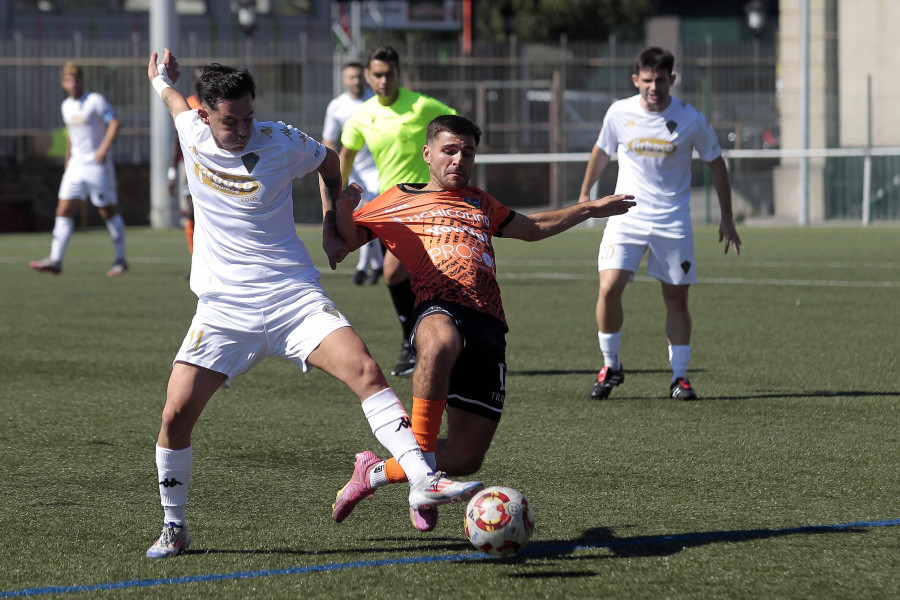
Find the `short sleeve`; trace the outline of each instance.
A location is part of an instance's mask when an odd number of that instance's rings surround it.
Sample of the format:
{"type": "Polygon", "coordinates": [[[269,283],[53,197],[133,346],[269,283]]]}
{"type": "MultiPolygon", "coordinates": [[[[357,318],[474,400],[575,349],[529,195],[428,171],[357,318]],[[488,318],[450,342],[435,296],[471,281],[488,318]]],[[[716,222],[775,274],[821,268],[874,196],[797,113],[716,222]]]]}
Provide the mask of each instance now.
{"type": "Polygon", "coordinates": [[[611,107],[605,115],[596,145],[601,150],[609,156],[611,156],[616,153],[618,145],[618,141],[615,129],[614,111],[611,107]]]}
{"type": "Polygon", "coordinates": [[[115,112],[104,96],[97,94],[98,104],[97,112],[105,123],[109,124],[116,116],[115,112]]]}
{"type": "Polygon", "coordinates": [[[694,146],[701,160],[705,162],[710,162],[721,156],[722,151],[715,132],[704,116],[698,113],[698,117],[699,121],[694,142],[694,146]]]}
{"type": "Polygon", "coordinates": [[[489,232],[491,236],[495,236],[502,237],[502,228],[506,226],[514,215],[513,211],[490,194],[484,192],[485,198],[490,209],[490,228],[489,232]]]}
{"type": "Polygon", "coordinates": [[[329,104],[326,110],[322,134],[322,139],[325,141],[336,141],[340,139],[342,131],[342,125],[336,115],[337,109],[337,105],[336,100],[332,100],[329,104]]]}
{"type": "Polygon", "coordinates": [[[365,139],[358,125],[358,120],[354,117],[359,113],[355,113],[345,124],[340,137],[341,145],[353,151],[359,151],[365,144],[365,139]]]}
{"type": "Polygon", "coordinates": [[[283,136],[282,143],[288,148],[289,168],[293,166],[292,173],[294,178],[298,178],[314,171],[321,165],[325,158],[327,150],[323,144],[297,129],[282,122],[277,122],[274,129],[283,136]]]}

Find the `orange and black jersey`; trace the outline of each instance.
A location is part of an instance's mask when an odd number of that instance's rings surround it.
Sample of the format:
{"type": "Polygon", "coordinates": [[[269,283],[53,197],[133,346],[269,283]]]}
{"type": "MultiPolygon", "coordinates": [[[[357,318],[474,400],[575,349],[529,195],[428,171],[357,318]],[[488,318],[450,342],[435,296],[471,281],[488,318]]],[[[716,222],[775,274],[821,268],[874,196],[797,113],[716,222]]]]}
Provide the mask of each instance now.
{"type": "Polygon", "coordinates": [[[355,222],[383,241],[386,246],[409,270],[417,304],[433,300],[444,300],[468,307],[499,319],[507,329],[496,273],[492,236],[502,236],[502,229],[515,217],[515,212],[502,204],[491,195],[477,188],[469,187],[456,191],[423,191],[424,184],[398,184],[354,212],[355,222]]]}

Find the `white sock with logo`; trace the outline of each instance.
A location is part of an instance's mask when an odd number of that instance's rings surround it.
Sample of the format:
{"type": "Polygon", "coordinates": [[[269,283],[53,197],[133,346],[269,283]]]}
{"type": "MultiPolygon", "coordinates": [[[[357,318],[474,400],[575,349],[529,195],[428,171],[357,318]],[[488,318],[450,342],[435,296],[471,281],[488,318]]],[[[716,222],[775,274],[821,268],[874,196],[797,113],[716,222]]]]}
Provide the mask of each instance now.
{"type": "Polygon", "coordinates": [[[185,511],[188,495],[188,485],[191,478],[193,458],[192,446],[181,450],[173,450],[161,447],[157,443],[156,450],[156,461],[161,500],[165,512],[164,523],[173,523],[183,527],[185,523],[185,511]]]}
{"type": "Polygon", "coordinates": [[[598,331],[598,336],[600,348],[604,358],[604,366],[614,370],[621,370],[621,365],[619,358],[619,352],[621,345],[621,332],[609,333],[598,331]]]}
{"type": "Polygon", "coordinates": [[[411,428],[410,420],[399,398],[391,388],[386,388],[364,400],[362,407],[371,428],[377,439],[396,459],[404,471],[411,486],[427,475],[430,470],[411,428]]]}
{"type": "Polygon", "coordinates": [[[678,377],[685,378],[690,358],[691,349],[690,345],[669,345],[668,350],[669,358],[673,373],[671,382],[674,383],[678,377]]]}
{"type": "Polygon", "coordinates": [[[116,262],[120,262],[125,260],[125,227],[121,214],[117,214],[107,221],[106,225],[110,233],[114,248],[116,262]]]}
{"type": "Polygon", "coordinates": [[[74,229],[74,219],[66,217],[56,216],[54,227],[52,234],[52,238],[50,256],[51,259],[57,262],[62,262],[68,244],[74,229]]]}
{"type": "Polygon", "coordinates": [[[385,461],[381,461],[372,468],[369,473],[369,483],[371,487],[377,489],[388,484],[385,461]]]}

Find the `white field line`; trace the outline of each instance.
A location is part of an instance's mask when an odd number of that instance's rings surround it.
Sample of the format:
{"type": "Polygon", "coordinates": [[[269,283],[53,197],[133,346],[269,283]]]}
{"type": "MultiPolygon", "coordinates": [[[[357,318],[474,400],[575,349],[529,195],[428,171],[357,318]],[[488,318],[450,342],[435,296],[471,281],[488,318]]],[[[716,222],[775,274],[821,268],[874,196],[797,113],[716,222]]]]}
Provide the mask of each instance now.
{"type": "MultiPolygon", "coordinates": [[[[819,268],[842,269],[871,269],[900,270],[900,263],[882,262],[838,261],[749,261],[742,258],[705,261],[698,266],[702,268],[738,268],[742,267],[753,268],[819,268]]],[[[502,266],[550,266],[596,266],[596,260],[513,259],[503,259],[498,259],[502,266]]]]}
{"type": "MultiPolygon", "coordinates": [[[[900,281],[870,281],[827,279],[796,279],[717,277],[701,277],[699,284],[763,285],[805,287],[886,288],[900,287],[900,281]]],[[[900,269],[900,264],[886,263],[840,262],[807,262],[803,263],[771,262],[762,261],[756,263],[742,262],[741,266],[769,268],[815,268],[858,269],[862,268],[877,269],[900,269]]],[[[505,272],[502,267],[498,277],[501,280],[568,280],[579,281],[586,280],[595,281],[598,277],[596,272],[576,273],[545,272],[513,273],[505,272]]],[[[592,261],[516,260],[510,260],[503,263],[505,265],[533,267],[547,266],[558,267],[595,267],[596,263],[592,261]]],[[[189,264],[187,257],[182,258],[168,257],[155,257],[145,256],[129,257],[129,262],[136,264],[189,264]]],[[[28,261],[20,257],[0,256],[0,264],[12,264],[21,263],[26,266],[28,261]]],[[[336,271],[331,271],[327,267],[319,269],[323,276],[337,275],[346,276],[348,270],[341,268],[336,271]]],[[[83,258],[77,260],[101,263],[109,262],[108,258],[95,257],[83,258]]],[[[636,275],[635,282],[654,282],[656,279],[643,275],[636,275]]]]}
{"type": "MultiPolygon", "coordinates": [[[[829,287],[900,288],[900,281],[863,281],[829,280],[821,279],[815,280],[793,279],[743,278],[728,277],[724,278],[709,277],[707,278],[701,277],[699,284],[763,285],[809,287],[829,287]]],[[[597,279],[597,275],[536,272],[534,273],[501,273],[498,277],[501,281],[505,279],[512,280],[588,280],[593,281],[597,279]]],[[[653,282],[658,280],[647,276],[637,275],[634,280],[640,282],[653,282]]]]}

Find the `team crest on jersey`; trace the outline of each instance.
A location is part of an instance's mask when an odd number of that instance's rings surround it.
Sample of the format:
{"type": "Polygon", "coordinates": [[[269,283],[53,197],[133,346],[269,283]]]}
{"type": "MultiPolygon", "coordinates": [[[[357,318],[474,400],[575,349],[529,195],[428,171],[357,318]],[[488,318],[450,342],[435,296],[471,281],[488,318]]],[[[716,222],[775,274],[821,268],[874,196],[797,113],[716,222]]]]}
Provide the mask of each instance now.
{"type": "Polygon", "coordinates": [[[241,160],[248,172],[248,173],[252,173],[255,166],[256,166],[260,159],[258,155],[252,152],[241,156],[241,160]]]}
{"type": "Polygon", "coordinates": [[[630,141],[628,144],[628,149],[633,152],[642,156],[653,157],[665,157],[674,154],[677,149],[677,145],[670,141],[663,140],[652,138],[639,138],[630,141]]]}
{"type": "Polygon", "coordinates": [[[336,318],[340,318],[340,314],[336,309],[334,306],[329,304],[330,305],[327,305],[323,306],[322,311],[327,313],[336,318]]]}
{"type": "Polygon", "coordinates": [[[670,134],[675,132],[677,128],[678,124],[676,121],[672,120],[668,120],[665,124],[670,134]]]}
{"type": "Polygon", "coordinates": [[[259,182],[250,177],[237,174],[225,173],[221,173],[203,166],[199,163],[195,163],[194,168],[194,173],[203,185],[215,191],[229,195],[239,197],[251,196],[257,193],[260,187],[259,182]]]}
{"type": "Polygon", "coordinates": [[[480,208],[480,202],[479,198],[469,197],[468,196],[463,198],[463,202],[475,208],[480,208]]]}

